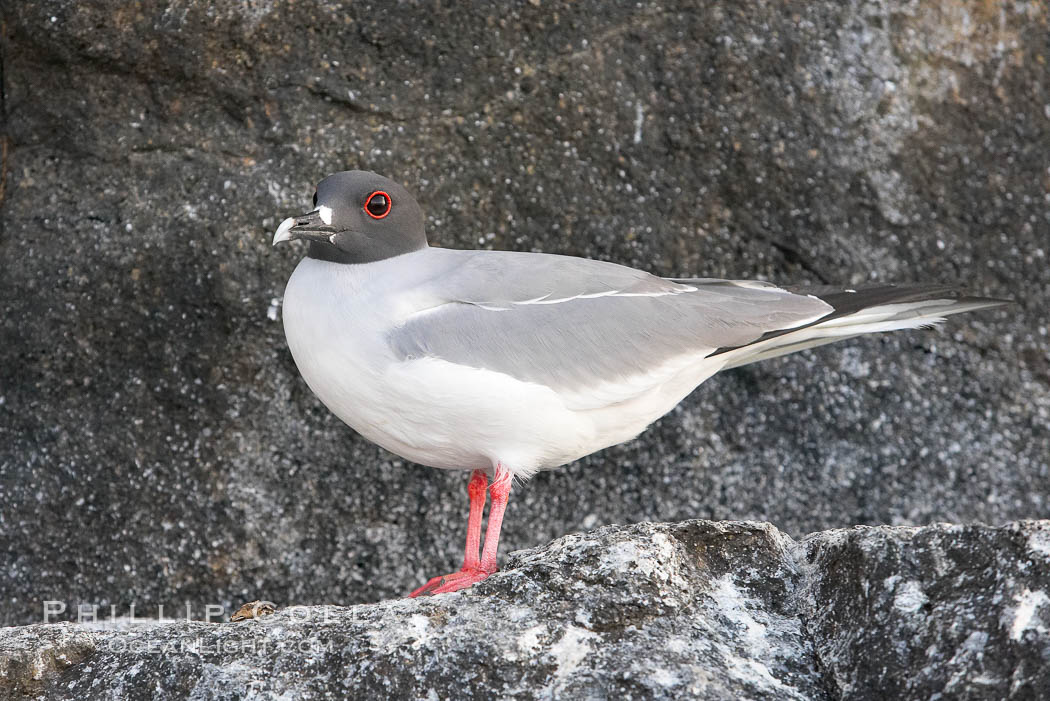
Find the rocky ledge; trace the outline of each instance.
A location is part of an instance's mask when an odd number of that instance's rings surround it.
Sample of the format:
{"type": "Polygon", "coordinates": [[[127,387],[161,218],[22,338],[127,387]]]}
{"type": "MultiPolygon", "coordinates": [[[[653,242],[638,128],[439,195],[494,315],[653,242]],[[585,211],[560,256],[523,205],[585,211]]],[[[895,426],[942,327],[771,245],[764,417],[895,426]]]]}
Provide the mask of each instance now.
{"type": "Polygon", "coordinates": [[[503,571],[470,590],[418,600],[397,600],[351,607],[325,606],[279,608],[273,615],[231,623],[176,621],[109,628],[68,623],[0,629],[0,697],[73,698],[412,698],[997,699],[1042,699],[1050,688],[1050,521],[1025,521],[1002,526],[859,527],[815,533],[796,542],[766,523],[690,521],[680,523],[606,527],[511,555],[503,571]]]}

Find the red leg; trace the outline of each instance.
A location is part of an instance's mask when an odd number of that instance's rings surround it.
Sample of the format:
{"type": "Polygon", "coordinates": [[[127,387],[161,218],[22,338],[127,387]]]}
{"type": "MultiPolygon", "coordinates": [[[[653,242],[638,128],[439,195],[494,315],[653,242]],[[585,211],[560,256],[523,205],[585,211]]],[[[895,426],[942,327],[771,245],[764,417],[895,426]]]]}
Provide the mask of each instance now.
{"type": "Polygon", "coordinates": [[[423,585],[412,592],[409,597],[414,598],[422,594],[431,593],[446,582],[460,577],[477,570],[479,565],[479,550],[481,534],[481,522],[485,504],[488,479],[484,471],[480,470],[474,470],[468,486],[468,494],[470,506],[463,566],[459,572],[432,578],[423,585]]]}
{"type": "Polygon", "coordinates": [[[497,465],[496,475],[490,488],[491,502],[486,532],[485,541],[480,564],[480,568],[488,574],[498,571],[497,560],[497,552],[502,522],[511,489],[511,474],[499,465],[497,465]]]}
{"type": "Polygon", "coordinates": [[[490,574],[497,571],[496,556],[501,525],[511,487],[511,474],[499,463],[490,489],[492,500],[483,551],[479,562],[478,554],[481,520],[488,480],[483,471],[475,470],[468,488],[470,507],[464,563],[459,572],[433,578],[408,596],[414,598],[422,594],[434,594],[450,592],[465,588],[484,579],[490,574]]]}
{"type": "Polygon", "coordinates": [[[479,563],[479,551],[481,539],[481,524],[486,498],[486,492],[488,488],[488,478],[483,470],[475,470],[468,485],[469,504],[470,502],[464,560],[461,570],[465,570],[477,567],[479,563]]]}

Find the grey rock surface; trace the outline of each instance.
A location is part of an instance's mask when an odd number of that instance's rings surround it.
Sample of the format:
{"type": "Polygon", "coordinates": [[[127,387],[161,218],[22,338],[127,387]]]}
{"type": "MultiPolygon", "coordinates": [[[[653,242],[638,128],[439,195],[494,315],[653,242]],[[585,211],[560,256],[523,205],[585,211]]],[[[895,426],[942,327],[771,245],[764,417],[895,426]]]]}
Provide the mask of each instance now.
{"type": "Polygon", "coordinates": [[[709,517],[768,520],[792,535],[856,524],[992,523],[1046,515],[1050,506],[1050,380],[1046,312],[1050,304],[1050,134],[1046,7],[1043,3],[831,2],[542,3],[485,7],[317,2],[118,3],[53,0],[0,5],[3,138],[0,142],[0,529],[0,623],[37,623],[45,600],[119,608],[230,606],[249,599],[350,604],[398,596],[459,562],[467,476],[420,469],[365,443],[323,409],[296,374],[278,320],[282,289],[299,252],[270,250],[269,235],[283,217],[303,210],[322,175],[351,167],[382,171],[418,192],[434,243],[446,246],[534,249],[614,260],[662,274],[761,278],[784,284],[937,281],[1019,301],[1013,308],[953,320],[944,330],[862,339],[718,375],[639,439],[536,478],[512,495],[504,532],[506,551],[605,523],[709,517]]]}
{"type": "Polygon", "coordinates": [[[842,698],[956,699],[1042,699],[1050,692],[1050,521],[1029,521],[1000,527],[941,525],[923,528],[857,528],[813,534],[800,543],[811,571],[801,607],[823,669],[842,698]]]}
{"type": "Polygon", "coordinates": [[[797,543],[766,523],[689,521],[614,527],[565,536],[541,548],[514,553],[510,567],[469,590],[429,598],[358,605],[291,607],[264,618],[235,623],[157,622],[111,630],[68,623],[0,629],[0,694],[52,699],[293,698],[735,699],[1038,699],[1050,685],[1050,521],[1016,523],[1001,528],[944,526],[920,528],[862,527],[814,534],[797,543]]]}

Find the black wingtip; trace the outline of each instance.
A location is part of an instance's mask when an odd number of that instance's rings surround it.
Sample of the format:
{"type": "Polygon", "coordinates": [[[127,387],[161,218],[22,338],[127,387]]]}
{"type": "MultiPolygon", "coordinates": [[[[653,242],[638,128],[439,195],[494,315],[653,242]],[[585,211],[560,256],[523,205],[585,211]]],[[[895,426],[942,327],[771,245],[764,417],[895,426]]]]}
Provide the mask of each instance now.
{"type": "Polygon", "coordinates": [[[915,303],[941,299],[954,301],[960,305],[981,305],[977,308],[991,308],[1016,303],[1012,300],[968,295],[958,287],[943,285],[895,285],[889,284],[854,288],[831,287],[785,288],[796,293],[814,296],[833,307],[834,312],[820,321],[825,321],[849,315],[872,307],[890,304],[915,303]]]}
{"type": "Polygon", "coordinates": [[[943,300],[951,305],[939,310],[942,315],[996,308],[1016,303],[1014,300],[966,295],[959,288],[945,285],[879,285],[866,287],[848,288],[824,286],[820,287],[784,287],[788,291],[817,298],[831,306],[834,310],[821,318],[802,326],[767,332],[754,341],[743,346],[719,348],[710,355],[717,355],[799,331],[876,307],[887,305],[929,302],[943,300]]]}

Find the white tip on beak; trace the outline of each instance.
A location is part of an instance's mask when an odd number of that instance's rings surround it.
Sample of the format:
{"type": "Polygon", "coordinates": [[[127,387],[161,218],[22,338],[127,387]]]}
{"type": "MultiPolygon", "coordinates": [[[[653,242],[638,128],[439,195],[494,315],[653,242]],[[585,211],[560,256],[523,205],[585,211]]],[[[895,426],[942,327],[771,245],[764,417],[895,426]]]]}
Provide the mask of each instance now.
{"type": "Polygon", "coordinates": [[[279,226],[274,235],[272,243],[274,246],[282,242],[290,240],[289,230],[295,225],[295,219],[291,217],[284,219],[279,226]]]}

